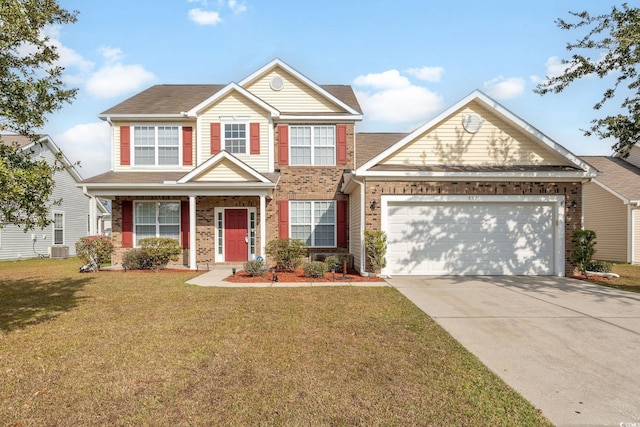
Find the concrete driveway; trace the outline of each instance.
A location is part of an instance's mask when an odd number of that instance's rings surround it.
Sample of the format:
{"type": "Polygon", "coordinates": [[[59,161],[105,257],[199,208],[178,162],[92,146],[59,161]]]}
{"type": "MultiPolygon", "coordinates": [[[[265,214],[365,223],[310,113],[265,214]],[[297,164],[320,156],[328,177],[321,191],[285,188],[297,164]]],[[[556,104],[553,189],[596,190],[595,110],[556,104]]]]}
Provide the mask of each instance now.
{"type": "Polygon", "coordinates": [[[640,294],[625,292],[571,279],[552,277],[420,277],[396,276],[388,281],[445,329],[487,366],[537,407],[556,425],[616,425],[640,426],[640,294]]]}

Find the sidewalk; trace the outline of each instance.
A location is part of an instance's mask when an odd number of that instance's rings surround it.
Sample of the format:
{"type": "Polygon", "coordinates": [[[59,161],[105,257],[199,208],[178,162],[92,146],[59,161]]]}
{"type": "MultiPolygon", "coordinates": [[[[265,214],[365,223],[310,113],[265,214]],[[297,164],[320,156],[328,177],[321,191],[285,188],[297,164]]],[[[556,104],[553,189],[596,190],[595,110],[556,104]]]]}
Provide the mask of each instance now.
{"type": "MultiPolygon", "coordinates": [[[[232,266],[225,265],[213,267],[209,271],[186,282],[188,284],[206,287],[235,287],[239,288],[258,287],[309,287],[313,286],[317,287],[336,286],[357,286],[361,287],[382,286],[390,286],[386,281],[374,282],[353,282],[342,280],[337,280],[334,282],[275,282],[267,281],[256,283],[234,283],[222,280],[231,275],[232,266]]],[[[237,266],[237,271],[241,270],[242,266],[237,266]]]]}

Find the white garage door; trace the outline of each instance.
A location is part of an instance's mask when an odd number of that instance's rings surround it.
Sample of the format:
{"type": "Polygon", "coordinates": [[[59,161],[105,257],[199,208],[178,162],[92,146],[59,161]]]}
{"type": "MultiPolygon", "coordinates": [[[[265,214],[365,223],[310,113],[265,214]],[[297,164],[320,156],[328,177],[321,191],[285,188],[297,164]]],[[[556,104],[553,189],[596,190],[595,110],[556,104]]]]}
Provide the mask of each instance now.
{"type": "Polygon", "coordinates": [[[554,275],[554,213],[555,203],[497,202],[389,202],[386,206],[386,229],[388,241],[387,264],[386,273],[393,275],[411,274],[417,275],[554,275]]]}

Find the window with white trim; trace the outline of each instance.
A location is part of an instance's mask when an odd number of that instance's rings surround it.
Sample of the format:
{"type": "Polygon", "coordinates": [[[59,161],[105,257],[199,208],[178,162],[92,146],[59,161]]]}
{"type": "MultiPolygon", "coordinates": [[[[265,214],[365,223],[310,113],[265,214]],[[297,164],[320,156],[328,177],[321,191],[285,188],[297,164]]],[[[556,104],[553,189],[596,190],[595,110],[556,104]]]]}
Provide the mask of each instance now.
{"type": "Polygon", "coordinates": [[[64,244],[64,212],[53,212],[53,219],[54,220],[53,227],[53,245],[60,245],[64,244]]]}
{"type": "Polygon", "coordinates": [[[134,218],[135,246],[138,246],[138,242],[142,239],[155,237],[168,238],[172,238],[179,241],[180,233],[180,202],[141,201],[134,203],[134,218]]]}
{"type": "Polygon", "coordinates": [[[248,128],[247,123],[242,123],[234,122],[232,123],[224,123],[222,146],[223,149],[230,153],[237,154],[248,154],[248,128]]]}
{"type": "Polygon", "coordinates": [[[133,138],[134,164],[139,166],[154,165],[180,165],[180,126],[170,125],[138,125],[133,127],[133,138]]]}
{"type": "Polygon", "coordinates": [[[290,238],[302,240],[309,247],[336,247],[336,210],[335,201],[291,201],[289,210],[290,224],[290,238]]]}
{"type": "Polygon", "coordinates": [[[290,165],[301,165],[332,166],[336,164],[336,126],[315,126],[306,125],[302,126],[289,126],[290,165]]]}

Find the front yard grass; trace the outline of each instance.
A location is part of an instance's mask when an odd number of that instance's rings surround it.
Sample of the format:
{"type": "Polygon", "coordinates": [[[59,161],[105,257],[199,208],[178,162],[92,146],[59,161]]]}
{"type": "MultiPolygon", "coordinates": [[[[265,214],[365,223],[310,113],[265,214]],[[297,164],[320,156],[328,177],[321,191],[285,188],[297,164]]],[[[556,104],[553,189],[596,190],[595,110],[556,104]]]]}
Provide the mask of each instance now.
{"type": "Polygon", "coordinates": [[[612,272],[619,274],[620,278],[614,278],[596,281],[596,283],[606,286],[628,291],[640,293],[640,265],[622,264],[614,264],[612,267],[612,272]]]}
{"type": "Polygon", "coordinates": [[[429,318],[392,287],[204,288],[184,284],[195,272],[150,273],[124,272],[76,273],[81,261],[35,260],[0,263],[0,415],[3,425],[396,425],[550,425],[540,412],[492,373],[429,318]]]}

